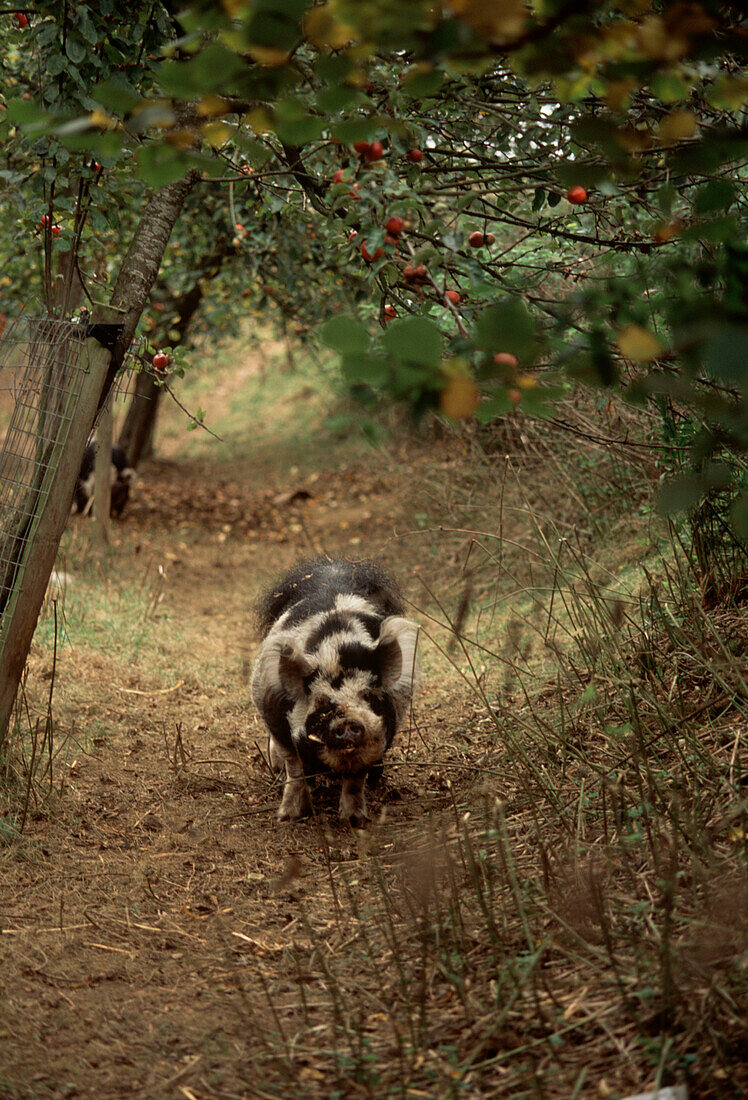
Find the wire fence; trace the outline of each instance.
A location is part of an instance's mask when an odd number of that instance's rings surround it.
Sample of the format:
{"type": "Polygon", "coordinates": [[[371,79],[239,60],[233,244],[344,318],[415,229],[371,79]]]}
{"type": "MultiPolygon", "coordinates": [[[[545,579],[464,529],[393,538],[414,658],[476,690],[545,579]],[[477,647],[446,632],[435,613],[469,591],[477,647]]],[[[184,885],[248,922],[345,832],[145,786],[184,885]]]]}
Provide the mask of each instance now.
{"type": "MultiPolygon", "coordinates": [[[[34,538],[37,521],[54,486],[56,470],[66,445],[87,368],[87,358],[83,346],[89,333],[86,320],[62,320],[41,316],[21,316],[8,321],[0,339],[0,418],[9,417],[0,454],[0,650],[5,642],[4,630],[23,581],[23,571],[28,549],[34,538]]],[[[120,376],[117,391],[127,390],[131,372],[125,369],[120,376]]]]}

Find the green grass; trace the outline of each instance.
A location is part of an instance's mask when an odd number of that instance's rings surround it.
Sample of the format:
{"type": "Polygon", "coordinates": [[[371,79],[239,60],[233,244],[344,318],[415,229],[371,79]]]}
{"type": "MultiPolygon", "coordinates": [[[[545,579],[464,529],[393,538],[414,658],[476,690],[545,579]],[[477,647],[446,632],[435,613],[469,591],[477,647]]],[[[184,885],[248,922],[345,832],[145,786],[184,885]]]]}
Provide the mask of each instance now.
{"type": "MultiPolygon", "coordinates": [[[[321,822],[314,839],[324,874],[279,888],[272,905],[293,912],[292,932],[279,955],[243,954],[240,939],[220,964],[231,979],[247,1042],[240,1068],[253,1095],[316,1097],[622,1097],[684,1080],[699,1100],[748,1095],[742,1045],[747,1002],[745,732],[748,721],[748,626],[730,583],[707,602],[686,541],[651,510],[656,477],[645,451],[609,453],[548,426],[512,421],[489,432],[425,430],[417,447],[429,455],[406,499],[414,529],[391,548],[402,574],[424,577],[421,616],[430,636],[420,720],[429,737],[414,760],[418,783],[440,783],[441,808],[421,822],[415,797],[409,824],[393,828],[384,820],[343,846],[321,822]],[[431,729],[431,707],[447,699],[448,721],[431,729]]],[[[164,448],[177,460],[203,461],[267,486],[371,454],[386,475],[401,459],[373,453],[353,427],[332,437],[324,428],[329,417],[347,411],[324,361],[299,353],[299,372],[288,373],[281,353],[270,357],[264,377],[249,370],[238,387],[207,350],[203,366],[178,391],[188,408],[217,406],[207,421],[225,442],[185,432],[182,414],[168,408],[161,423],[164,448]]],[[[69,641],[167,684],[179,674],[209,687],[234,672],[216,671],[201,650],[189,652],[158,602],[158,578],[131,557],[128,542],[113,552],[106,577],[74,531],[65,537],[73,577],[64,614],[69,641]]],[[[40,622],[36,643],[49,656],[53,635],[49,617],[40,622]]]]}
{"type": "MultiPolygon", "coordinates": [[[[185,378],[175,383],[175,391],[183,405],[195,414],[200,410],[205,413],[205,424],[221,439],[208,441],[209,461],[230,465],[252,477],[281,476],[294,466],[301,471],[325,469],[366,453],[369,445],[356,423],[361,410],[352,406],[341,391],[333,355],[329,352],[297,348],[290,368],[285,349],[272,343],[269,350],[250,348],[241,339],[228,343],[218,354],[214,348],[200,348],[190,355],[191,368],[185,378]],[[237,365],[241,382],[236,385],[230,373],[237,365]]],[[[186,459],[206,458],[206,439],[202,430],[188,431],[185,417],[172,407],[162,418],[159,435],[164,448],[186,459]]]]}
{"type": "Polygon", "coordinates": [[[615,1097],[687,1080],[698,1097],[741,1096],[748,1086],[741,1050],[746,1003],[746,818],[740,744],[748,713],[748,628],[739,610],[710,615],[675,549],[662,582],[613,618],[607,593],[590,581],[583,589],[558,573],[556,626],[576,625],[576,634],[557,656],[555,684],[534,676],[516,662],[509,679],[515,698],[488,700],[480,676],[472,686],[496,732],[496,752],[481,762],[479,783],[454,785],[452,808],[393,840],[386,832],[357,863],[330,868],[330,922],[301,907],[305,926],[288,953],[287,971],[298,975],[300,1000],[280,977],[267,987],[268,1003],[245,1021],[258,1046],[267,1096],[291,1086],[304,1098],[321,1095],[317,1081],[329,1082],[329,1095],[570,1097],[600,1095],[615,1097]]]}

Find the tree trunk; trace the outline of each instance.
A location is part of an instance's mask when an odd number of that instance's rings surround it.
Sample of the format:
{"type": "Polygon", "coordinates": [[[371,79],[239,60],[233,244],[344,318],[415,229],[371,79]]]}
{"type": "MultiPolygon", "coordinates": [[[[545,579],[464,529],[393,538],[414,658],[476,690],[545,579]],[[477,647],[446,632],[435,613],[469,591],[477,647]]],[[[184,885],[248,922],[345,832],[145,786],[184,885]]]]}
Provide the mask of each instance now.
{"type": "MultiPolygon", "coordinates": [[[[163,390],[149,373],[141,373],[137,377],[134,391],[118,441],[127,456],[129,465],[135,469],[141,460],[152,453],[155,427],[159,404],[163,390]]],[[[159,346],[171,349],[182,344],[204,297],[203,280],[215,277],[225,260],[236,253],[236,248],[226,241],[218,245],[215,251],[205,257],[199,266],[199,278],[191,288],[169,304],[169,312],[177,312],[177,322],[169,327],[175,330],[174,335],[163,339],[159,346]]]]}
{"type": "Polygon", "coordinates": [[[118,442],[126,454],[129,467],[136,468],[141,460],[145,457],[152,440],[162,388],[157,385],[153,376],[144,372],[137,375],[133,392],[123,426],[119,435],[118,442]]]}

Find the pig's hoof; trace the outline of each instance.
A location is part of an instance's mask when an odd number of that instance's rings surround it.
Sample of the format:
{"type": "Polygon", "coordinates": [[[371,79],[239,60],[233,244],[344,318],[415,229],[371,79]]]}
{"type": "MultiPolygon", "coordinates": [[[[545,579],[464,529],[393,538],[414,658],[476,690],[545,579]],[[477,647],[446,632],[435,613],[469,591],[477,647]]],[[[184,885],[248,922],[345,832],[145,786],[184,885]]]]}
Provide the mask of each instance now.
{"type": "Polygon", "coordinates": [[[369,820],[368,815],[364,813],[352,813],[345,819],[352,828],[357,829],[365,829],[369,820]]]}
{"type": "Polygon", "coordinates": [[[286,811],[279,811],[276,815],[276,819],[279,823],[292,822],[301,820],[308,816],[308,813],[294,813],[286,811]]]}
{"type": "Polygon", "coordinates": [[[303,819],[311,814],[312,808],[310,803],[305,803],[300,805],[288,806],[281,805],[276,815],[277,822],[295,821],[303,819]]]}

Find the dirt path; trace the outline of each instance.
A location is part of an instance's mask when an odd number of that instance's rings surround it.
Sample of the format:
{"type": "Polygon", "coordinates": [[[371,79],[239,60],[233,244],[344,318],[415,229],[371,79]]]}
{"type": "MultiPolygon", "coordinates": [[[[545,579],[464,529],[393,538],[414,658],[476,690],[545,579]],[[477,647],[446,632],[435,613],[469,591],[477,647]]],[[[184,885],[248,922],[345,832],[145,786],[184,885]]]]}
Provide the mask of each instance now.
{"type": "Polygon", "coordinates": [[[745,699],[724,694],[745,647],[744,616],[725,617],[716,674],[701,646],[712,633],[640,635],[618,638],[614,608],[635,609],[652,540],[648,473],[611,457],[605,481],[584,450],[570,456],[569,438],[513,422],[484,437],[477,428],[412,436],[391,420],[388,446],[375,450],[326,419],[342,408],[321,363],[294,374],[270,355],[236,362],[230,350],[207,361],[184,401],[204,407],[223,442],[184,433],[184,421],[167,414],[157,460],[148,466],[105,563],[94,557],[84,520],[70,525],[59,564],[70,575],[63,607],[47,609],[35,635],[11,801],[0,805],[0,1100],[282,1098],[317,1100],[627,1097],[687,1076],[694,1100],[722,1100],[745,1075],[732,989],[738,990],[742,886],[737,886],[740,805],[731,793],[745,699]],[[275,824],[280,788],[265,763],[265,733],[249,702],[249,671],[259,642],[250,611],[261,589],[300,556],[319,553],[380,557],[396,573],[426,632],[423,681],[412,722],[389,753],[384,782],[370,793],[371,826],[359,833],[337,823],[335,784],[318,784],[314,818],[294,825],[275,824]],[[629,689],[617,690],[623,658],[657,755],[646,805],[665,807],[643,839],[640,756],[627,735],[629,689]],[[672,855],[671,788],[694,813],[693,847],[672,855]],[[672,932],[680,993],[672,1013],[661,944],[672,932]],[[664,902],[662,867],[683,868],[675,912],[664,902]],[[672,694],[675,655],[693,674],[690,702],[672,694]],[[664,655],[663,692],[643,658],[642,635],[664,655]],[[720,702],[715,719],[699,724],[705,695],[720,702]],[[441,623],[464,622],[466,649],[441,623]],[[52,751],[45,727],[50,689],[54,717],[52,751]],[[713,942],[698,939],[725,912],[713,942]],[[683,713],[695,715],[684,752],[683,713]]]}
{"type": "MultiPolygon", "coordinates": [[[[459,738],[441,746],[443,723],[464,727],[470,708],[454,723],[454,703],[437,683],[428,684],[417,712],[417,726],[400,738],[385,783],[371,796],[375,825],[364,838],[336,824],[334,789],[317,790],[318,820],[280,828],[273,819],[280,792],[264,763],[264,736],[248,700],[247,674],[257,642],[249,610],[260,587],[303,552],[357,553],[389,546],[389,559],[397,563],[389,538],[407,519],[407,487],[420,472],[412,466],[394,486],[372,462],[256,489],[231,478],[225,464],[159,461],[144,469],[140,491],[117,535],[110,570],[103,580],[87,555],[85,536],[73,531],[67,553],[71,577],[66,610],[69,641],[58,654],[54,708],[58,724],[52,799],[31,801],[24,836],[1,854],[0,1099],[20,1097],[245,1096],[259,1094],[252,1084],[259,1040],[250,1036],[257,1016],[288,996],[287,948],[312,918],[320,935],[334,923],[336,866],[395,849],[409,825],[453,798],[433,758],[463,759],[459,738]]],[[[42,683],[51,676],[51,650],[37,644],[32,659],[32,675],[42,683]]]]}

